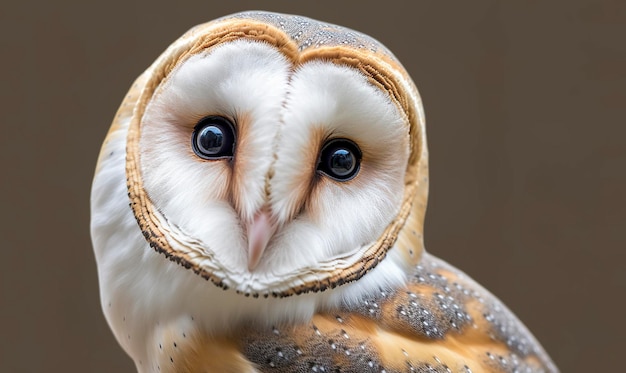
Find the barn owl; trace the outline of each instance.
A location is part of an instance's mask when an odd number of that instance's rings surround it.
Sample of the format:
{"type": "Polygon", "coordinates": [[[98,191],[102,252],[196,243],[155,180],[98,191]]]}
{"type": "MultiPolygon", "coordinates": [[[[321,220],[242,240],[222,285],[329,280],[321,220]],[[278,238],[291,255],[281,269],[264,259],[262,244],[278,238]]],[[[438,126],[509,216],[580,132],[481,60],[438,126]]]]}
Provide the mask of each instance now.
{"type": "Polygon", "coordinates": [[[103,312],[117,340],[141,372],[556,372],[557,368],[529,331],[500,301],[459,270],[424,251],[423,228],[428,186],[428,163],[424,114],[416,87],[395,56],[375,39],[355,31],[303,17],[263,12],[242,12],[194,27],[175,42],[134,82],[117,113],[101,150],[93,182],[91,202],[91,233],[97,263],[103,312]]]}

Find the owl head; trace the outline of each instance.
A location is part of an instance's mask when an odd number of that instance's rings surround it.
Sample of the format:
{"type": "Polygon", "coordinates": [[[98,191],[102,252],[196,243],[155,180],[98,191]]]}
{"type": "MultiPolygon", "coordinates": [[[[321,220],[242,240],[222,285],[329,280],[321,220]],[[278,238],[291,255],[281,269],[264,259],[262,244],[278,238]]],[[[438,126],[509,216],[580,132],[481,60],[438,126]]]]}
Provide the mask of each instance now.
{"type": "MultiPolygon", "coordinates": [[[[253,297],[285,296],[322,291],[359,279],[385,261],[394,261],[397,272],[389,271],[388,277],[399,276],[418,262],[422,248],[422,230],[427,190],[427,155],[423,113],[418,92],[402,66],[388,50],[375,40],[357,32],[302,17],[247,11],[195,27],[170,46],[137,81],[120,109],[109,136],[122,126],[125,146],[124,163],[128,201],[145,241],[154,249],[135,254],[165,257],[217,285],[253,297]]],[[[104,145],[99,164],[115,156],[104,145]]]]}

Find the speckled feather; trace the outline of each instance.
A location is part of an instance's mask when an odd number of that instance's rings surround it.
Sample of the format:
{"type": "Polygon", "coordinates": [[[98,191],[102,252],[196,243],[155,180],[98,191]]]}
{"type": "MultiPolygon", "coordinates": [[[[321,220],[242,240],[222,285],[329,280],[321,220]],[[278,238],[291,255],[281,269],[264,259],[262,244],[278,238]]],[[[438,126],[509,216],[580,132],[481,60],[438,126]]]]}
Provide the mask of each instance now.
{"type": "Polygon", "coordinates": [[[367,35],[339,26],[296,15],[288,15],[276,13],[262,12],[250,11],[252,12],[244,12],[225,17],[222,19],[250,19],[255,20],[275,26],[286,33],[294,41],[298,44],[299,51],[311,48],[318,48],[322,46],[345,46],[369,51],[374,53],[381,52],[394,59],[393,54],[383,45],[376,40],[367,35]]]}
{"type": "Polygon", "coordinates": [[[233,335],[207,338],[187,334],[181,329],[169,334],[160,343],[159,370],[166,372],[180,371],[180,362],[194,362],[191,372],[210,362],[222,364],[221,371],[240,371],[247,368],[261,372],[504,372],[556,372],[556,368],[534,338],[509,310],[488,292],[464,274],[448,264],[426,253],[406,287],[392,291],[381,290],[354,308],[344,308],[316,314],[308,324],[278,325],[266,328],[244,327],[233,335]],[[231,356],[229,366],[221,356],[231,356]]]}
{"type": "Polygon", "coordinates": [[[103,309],[114,333],[141,372],[535,372],[559,372],[543,349],[521,322],[491,294],[460,271],[424,251],[422,233],[428,186],[428,162],[424,116],[419,95],[409,76],[390,51],[368,35],[303,17],[262,12],[243,12],[194,27],[173,44],[133,85],[114,119],[99,159],[92,197],[92,235],[98,261],[103,309]],[[245,283],[220,264],[208,247],[191,249],[185,244],[202,246],[202,242],[179,240],[186,235],[176,224],[170,222],[144,189],[139,156],[139,136],[146,107],[171,72],[194,55],[238,39],[247,39],[266,43],[286,57],[294,70],[310,61],[324,61],[354,69],[367,78],[369,83],[387,94],[402,115],[408,132],[410,152],[404,180],[405,189],[397,214],[375,242],[352,255],[305,269],[291,278],[268,281],[259,292],[248,275],[245,283]],[[391,267],[406,272],[407,284],[393,287],[378,282],[391,267]],[[283,308],[298,313],[298,304],[313,305],[312,316],[300,323],[297,316],[281,313],[283,308]],[[206,315],[221,307],[228,313],[241,314],[227,325],[206,315]],[[128,251],[120,250],[117,240],[127,242],[128,251]],[[278,321],[270,323],[258,318],[264,315],[278,321]],[[358,290],[358,300],[351,294],[358,290]]]}

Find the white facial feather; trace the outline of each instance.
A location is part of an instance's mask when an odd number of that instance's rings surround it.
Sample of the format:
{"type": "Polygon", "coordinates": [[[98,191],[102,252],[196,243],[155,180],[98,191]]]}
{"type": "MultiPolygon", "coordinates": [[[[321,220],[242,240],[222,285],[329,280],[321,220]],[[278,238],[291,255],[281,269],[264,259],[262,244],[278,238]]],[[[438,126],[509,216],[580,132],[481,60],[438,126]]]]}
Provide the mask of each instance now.
{"type": "MultiPolygon", "coordinates": [[[[245,167],[245,180],[241,181],[238,196],[242,202],[239,211],[245,219],[250,219],[263,200],[263,187],[267,170],[272,159],[271,144],[275,135],[281,101],[286,88],[289,66],[284,57],[275,49],[256,43],[240,40],[216,48],[209,53],[193,56],[176,70],[148,107],[145,114],[142,141],[143,178],[147,191],[167,217],[178,222],[185,219],[202,221],[206,215],[205,210],[194,214],[193,208],[201,208],[202,202],[223,201],[229,193],[227,189],[234,180],[227,163],[202,161],[191,151],[191,133],[198,120],[205,116],[219,114],[234,119],[240,133],[246,132],[246,142],[237,148],[238,163],[245,167]]],[[[207,231],[205,225],[200,231],[207,231]]]]}
{"type": "Polygon", "coordinates": [[[298,69],[291,79],[283,116],[284,126],[279,135],[274,175],[271,181],[271,205],[284,222],[292,211],[300,210],[294,204],[298,203],[303,188],[310,183],[314,184],[305,202],[305,208],[294,221],[285,225],[282,233],[268,248],[268,261],[262,264],[269,269],[273,265],[272,260],[281,260],[281,268],[313,265],[368,244],[379,236],[398,211],[403,191],[403,175],[406,168],[408,138],[402,117],[390,99],[366,80],[361,74],[347,67],[318,62],[311,62],[298,69]],[[357,143],[363,154],[361,169],[355,178],[347,182],[338,182],[323,176],[315,178],[316,156],[326,140],[333,138],[347,138],[357,143]]]}
{"type": "MultiPolygon", "coordinates": [[[[175,70],[148,106],[144,116],[141,142],[142,172],[146,191],[162,214],[192,240],[201,242],[222,265],[242,278],[239,283],[256,282],[260,277],[270,284],[275,277],[284,282],[285,276],[350,253],[374,241],[397,213],[403,190],[403,178],[408,155],[408,137],[401,114],[386,94],[370,84],[360,73],[348,67],[313,61],[294,71],[276,49],[261,43],[240,40],[191,58],[175,70]],[[238,137],[234,162],[200,160],[191,149],[191,134],[197,121],[207,115],[222,115],[234,119],[238,137]],[[344,183],[316,174],[317,155],[325,141],[332,138],[347,138],[357,143],[363,154],[360,172],[354,179],[344,183]],[[280,224],[278,230],[254,274],[246,273],[246,223],[266,204],[280,224]]],[[[246,292],[246,286],[237,287],[246,292]]]]}
{"type": "Polygon", "coordinates": [[[240,40],[214,49],[209,53],[193,56],[176,70],[151,102],[145,113],[141,142],[144,184],[150,197],[166,217],[192,237],[206,243],[229,268],[245,268],[246,250],[231,250],[246,247],[245,235],[239,217],[249,221],[263,202],[265,176],[272,160],[271,145],[275,136],[278,113],[286,87],[289,67],[284,57],[275,49],[256,43],[240,40]],[[198,120],[213,113],[235,119],[239,133],[246,133],[246,142],[238,141],[237,164],[239,173],[246,177],[237,181],[227,161],[201,161],[191,150],[191,133],[198,120]],[[239,211],[235,211],[229,202],[233,193],[237,194],[236,200],[240,202],[239,211]]]}

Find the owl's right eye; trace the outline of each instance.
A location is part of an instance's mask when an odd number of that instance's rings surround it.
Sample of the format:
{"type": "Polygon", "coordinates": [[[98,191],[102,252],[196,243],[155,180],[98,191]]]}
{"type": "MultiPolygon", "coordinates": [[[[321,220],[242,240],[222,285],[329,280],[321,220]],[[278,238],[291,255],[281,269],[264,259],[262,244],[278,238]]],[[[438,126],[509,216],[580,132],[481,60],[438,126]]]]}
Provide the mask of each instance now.
{"type": "Polygon", "coordinates": [[[231,121],[226,118],[219,116],[208,116],[203,118],[195,125],[192,137],[192,147],[196,155],[203,159],[209,160],[230,158],[234,155],[235,141],[235,136],[234,127],[231,121]]]}

